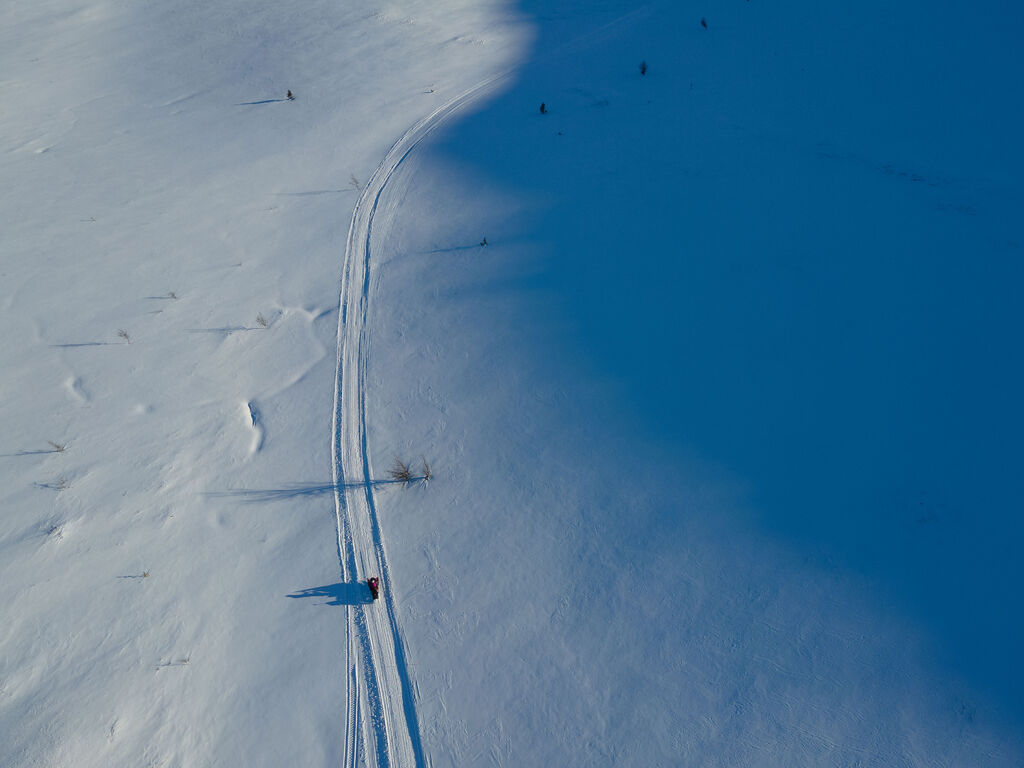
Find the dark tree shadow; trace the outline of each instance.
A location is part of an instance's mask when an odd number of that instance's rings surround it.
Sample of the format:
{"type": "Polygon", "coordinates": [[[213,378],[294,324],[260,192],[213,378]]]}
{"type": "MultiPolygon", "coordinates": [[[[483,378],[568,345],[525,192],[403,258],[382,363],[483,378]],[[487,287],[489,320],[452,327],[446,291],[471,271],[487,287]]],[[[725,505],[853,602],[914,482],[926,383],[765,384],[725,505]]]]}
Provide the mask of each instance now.
{"type": "Polygon", "coordinates": [[[422,253],[429,254],[434,254],[449,253],[470,250],[475,250],[486,247],[477,242],[476,244],[434,249],[422,253]]]}
{"type": "Polygon", "coordinates": [[[288,101],[288,99],[284,98],[279,98],[277,99],[271,99],[241,103],[237,103],[236,106],[262,105],[265,104],[278,103],[288,101]]]}
{"type": "Polygon", "coordinates": [[[263,330],[263,328],[242,326],[226,326],[222,327],[193,329],[185,329],[190,333],[223,333],[230,336],[232,333],[244,331],[263,330]]]}
{"type": "Polygon", "coordinates": [[[368,604],[373,602],[369,587],[363,582],[350,583],[341,582],[334,584],[311,588],[309,588],[286,596],[290,598],[330,598],[327,602],[321,604],[337,606],[352,605],[361,605],[368,604]]]}
{"type": "Polygon", "coordinates": [[[112,345],[120,345],[124,342],[86,342],[82,343],[76,343],[54,344],[48,345],[52,348],[69,348],[86,347],[112,345]]]}
{"type": "Polygon", "coordinates": [[[296,192],[279,192],[273,194],[276,196],[315,196],[344,193],[353,192],[357,190],[351,189],[331,189],[329,190],[315,190],[296,192]]]}
{"type": "Polygon", "coordinates": [[[51,482],[36,482],[32,484],[38,488],[47,490],[60,491],[66,490],[69,486],[68,482],[63,479],[59,479],[51,482]]]}
{"type": "Polygon", "coordinates": [[[333,493],[337,490],[345,490],[401,484],[406,485],[425,482],[426,478],[422,477],[415,477],[408,481],[392,479],[375,480],[368,482],[357,482],[337,484],[331,483],[305,483],[293,484],[274,489],[243,489],[206,492],[206,496],[224,498],[236,497],[251,502],[268,502],[300,497],[311,497],[333,493]]]}

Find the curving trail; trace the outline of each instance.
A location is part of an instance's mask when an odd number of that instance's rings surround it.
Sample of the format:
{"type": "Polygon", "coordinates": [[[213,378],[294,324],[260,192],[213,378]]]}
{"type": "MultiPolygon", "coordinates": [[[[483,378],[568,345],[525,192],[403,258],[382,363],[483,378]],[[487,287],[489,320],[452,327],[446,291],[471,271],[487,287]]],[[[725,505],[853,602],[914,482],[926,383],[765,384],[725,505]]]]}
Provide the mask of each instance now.
{"type": "MultiPolygon", "coordinates": [[[[370,344],[367,322],[371,280],[371,252],[373,224],[384,193],[396,171],[427,136],[463,108],[515,72],[510,69],[482,81],[453,98],[413,125],[394,143],[365,186],[355,206],[347,241],[341,285],[333,430],[333,477],[336,503],[337,549],[344,582],[356,582],[377,574],[382,580],[381,600],[373,604],[348,605],[346,656],[347,704],[344,768],[362,765],[380,768],[428,767],[422,748],[413,685],[407,666],[404,637],[399,626],[386,553],[377,514],[366,428],[366,386],[370,344]]],[[[647,4],[582,35],[534,60],[533,67],[595,42],[651,12],[647,4]]]]}
{"type": "Polygon", "coordinates": [[[378,574],[382,581],[381,599],[373,604],[348,606],[347,685],[345,768],[353,768],[360,764],[384,768],[427,765],[421,743],[412,683],[408,673],[403,637],[398,621],[386,554],[378,520],[366,434],[366,374],[370,347],[367,314],[370,295],[370,270],[372,225],[383,193],[395,171],[422,140],[461,107],[491,88],[506,75],[495,76],[458,95],[412,126],[394,144],[367,183],[356,205],[348,236],[341,288],[333,432],[333,464],[337,525],[337,548],[344,581],[361,581],[378,574]]]}

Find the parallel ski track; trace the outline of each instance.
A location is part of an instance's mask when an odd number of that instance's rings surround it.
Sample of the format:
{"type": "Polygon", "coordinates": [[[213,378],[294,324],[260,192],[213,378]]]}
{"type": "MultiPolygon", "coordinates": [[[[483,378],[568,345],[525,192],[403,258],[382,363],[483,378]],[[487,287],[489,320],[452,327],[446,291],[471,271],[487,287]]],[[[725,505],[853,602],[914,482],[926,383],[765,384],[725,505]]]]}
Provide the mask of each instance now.
{"type": "MultiPolygon", "coordinates": [[[[403,635],[399,626],[385,548],[378,519],[367,440],[366,415],[366,385],[370,342],[367,322],[371,280],[370,261],[373,223],[383,194],[396,171],[425,138],[454,114],[515,72],[511,69],[476,84],[413,125],[394,143],[365,186],[353,212],[347,241],[340,296],[336,378],[332,437],[338,556],[344,582],[360,581],[377,574],[382,580],[381,604],[347,606],[346,680],[348,684],[344,768],[356,768],[359,764],[381,768],[429,768],[422,747],[412,682],[409,674],[403,635]]],[[[643,6],[563,45],[534,61],[532,67],[594,42],[619,27],[649,14],[651,6],[643,6]]]]}
{"type": "Polygon", "coordinates": [[[411,679],[408,670],[403,636],[399,627],[385,548],[377,515],[366,429],[366,381],[369,352],[368,315],[372,226],[383,193],[396,170],[423,140],[461,107],[491,88],[506,75],[499,75],[478,84],[449,101],[411,127],[394,144],[367,183],[355,207],[348,236],[341,288],[333,430],[333,465],[337,526],[337,551],[344,581],[351,582],[379,574],[384,588],[377,604],[347,606],[348,639],[346,648],[348,696],[346,715],[345,768],[354,768],[361,763],[384,768],[427,765],[422,748],[411,679]]]}

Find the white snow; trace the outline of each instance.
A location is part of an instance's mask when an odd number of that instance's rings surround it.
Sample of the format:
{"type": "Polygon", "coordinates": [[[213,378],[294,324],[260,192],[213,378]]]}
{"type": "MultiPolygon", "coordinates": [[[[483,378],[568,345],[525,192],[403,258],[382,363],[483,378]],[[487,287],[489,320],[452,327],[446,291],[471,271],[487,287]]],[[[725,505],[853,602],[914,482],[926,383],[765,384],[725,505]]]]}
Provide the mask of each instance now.
{"type": "Polygon", "coordinates": [[[354,7],[328,2],[40,2],[0,10],[0,459],[0,766],[713,765],[1012,766],[1024,763],[1020,610],[1020,338],[1021,224],[1020,9],[1000,2],[967,11],[951,4],[675,3],[406,0],[354,7]],[[394,458],[431,469],[430,481],[388,482],[394,458]],[[362,579],[383,575],[383,598],[372,605],[362,579]]]}

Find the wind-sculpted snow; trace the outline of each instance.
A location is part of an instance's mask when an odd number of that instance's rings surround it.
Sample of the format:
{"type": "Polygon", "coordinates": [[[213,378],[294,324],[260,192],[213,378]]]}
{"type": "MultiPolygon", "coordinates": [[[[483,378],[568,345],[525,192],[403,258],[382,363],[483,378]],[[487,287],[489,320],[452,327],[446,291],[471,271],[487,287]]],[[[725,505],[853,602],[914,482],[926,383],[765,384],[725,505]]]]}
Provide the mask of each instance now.
{"type": "MultiPolygon", "coordinates": [[[[382,670],[363,676],[356,663],[369,633],[354,631],[358,583],[340,591],[332,533],[331,439],[325,420],[332,407],[340,252],[362,183],[405,128],[510,61],[523,37],[487,3],[409,0],[395,19],[331,0],[313,0],[296,9],[268,0],[206,4],[174,0],[163,4],[35,4],[6,8],[0,36],[0,67],[6,107],[0,119],[0,310],[6,329],[0,350],[0,765],[157,765],[338,766],[357,759],[360,722],[371,723],[371,705],[344,693],[397,682],[382,670]]],[[[363,474],[359,461],[346,469],[355,480],[363,474]]],[[[372,606],[388,628],[384,602],[372,606]]]]}

